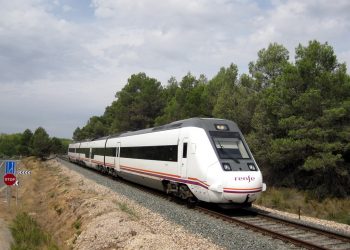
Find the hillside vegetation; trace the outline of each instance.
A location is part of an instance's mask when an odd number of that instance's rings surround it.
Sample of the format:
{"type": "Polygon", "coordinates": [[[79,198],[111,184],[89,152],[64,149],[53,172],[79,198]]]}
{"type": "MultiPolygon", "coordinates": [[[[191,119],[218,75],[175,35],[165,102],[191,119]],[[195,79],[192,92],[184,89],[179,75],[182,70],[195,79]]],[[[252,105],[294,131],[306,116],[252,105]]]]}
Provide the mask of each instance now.
{"type": "Polygon", "coordinates": [[[224,67],[210,80],[203,75],[196,77],[189,73],[178,82],[173,76],[164,87],[159,81],[142,73],[132,75],[122,90],[116,93],[116,99],[105,111],[103,115],[91,117],[85,126],[74,131],[73,139],[78,140],[102,136],[119,132],[147,128],[190,117],[213,117],[224,118],[235,121],[245,135],[249,144],[269,186],[296,187],[310,192],[314,197],[323,198],[327,196],[348,197],[350,193],[350,80],[345,63],[339,63],[332,47],[326,43],[322,44],[317,41],[310,41],[307,46],[298,45],[295,50],[295,61],[290,61],[289,52],[284,46],[275,43],[259,51],[257,61],[249,63],[249,74],[239,74],[235,64],[224,67]]]}
{"type": "Polygon", "coordinates": [[[298,191],[294,189],[288,188],[278,188],[270,187],[259,198],[255,204],[270,208],[276,209],[278,210],[301,215],[302,216],[308,216],[328,220],[339,222],[345,224],[350,225],[350,199],[330,198],[326,198],[321,201],[313,199],[309,194],[303,191],[298,191]]]}
{"type": "Polygon", "coordinates": [[[34,134],[27,128],[23,133],[9,134],[0,134],[0,159],[22,156],[28,156],[33,155],[41,158],[45,158],[51,154],[63,154],[68,151],[68,144],[72,141],[68,139],[62,139],[54,137],[50,138],[44,128],[40,127],[35,130],[34,134]]]}

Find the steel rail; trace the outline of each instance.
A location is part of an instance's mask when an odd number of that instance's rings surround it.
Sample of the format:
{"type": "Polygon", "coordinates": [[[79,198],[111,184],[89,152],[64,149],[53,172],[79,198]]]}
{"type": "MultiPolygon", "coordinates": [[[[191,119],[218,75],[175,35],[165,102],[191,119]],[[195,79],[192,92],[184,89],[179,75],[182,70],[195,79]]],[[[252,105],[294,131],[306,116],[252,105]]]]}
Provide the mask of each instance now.
{"type": "Polygon", "coordinates": [[[195,209],[202,212],[220,219],[233,223],[238,224],[248,229],[254,230],[259,232],[265,235],[269,235],[280,240],[290,242],[298,246],[307,248],[308,249],[317,249],[328,250],[328,248],[325,248],[306,241],[301,240],[281,233],[250,223],[230,216],[201,207],[196,207],[195,209]]]}
{"type": "Polygon", "coordinates": [[[270,219],[270,220],[279,221],[283,223],[298,227],[315,233],[318,233],[330,238],[337,239],[346,243],[350,243],[350,236],[348,236],[344,234],[339,234],[341,233],[326,231],[328,230],[320,228],[310,225],[306,225],[289,219],[285,218],[278,217],[274,215],[268,214],[262,212],[257,209],[247,209],[245,210],[250,211],[258,214],[259,216],[270,219]]]}

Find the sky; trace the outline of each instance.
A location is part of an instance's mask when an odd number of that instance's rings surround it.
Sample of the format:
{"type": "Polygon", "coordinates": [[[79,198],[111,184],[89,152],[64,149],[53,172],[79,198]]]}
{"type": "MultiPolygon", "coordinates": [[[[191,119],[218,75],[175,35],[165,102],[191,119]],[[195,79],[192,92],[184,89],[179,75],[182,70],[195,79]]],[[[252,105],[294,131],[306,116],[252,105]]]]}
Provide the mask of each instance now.
{"type": "Polygon", "coordinates": [[[156,78],[165,86],[172,75],[179,80],[189,72],[197,76],[204,74],[209,80],[223,67],[228,67],[232,62],[238,66],[240,74],[247,72],[248,62],[257,60],[257,52],[275,42],[283,45],[289,50],[291,61],[294,57],[294,51],[299,43],[305,46],[314,39],[332,46],[340,62],[350,63],[350,0],[272,0],[268,1],[258,0],[93,0],[0,0],[0,133],[20,133],[29,128],[34,132],[37,127],[43,126],[50,136],[71,138],[74,130],[85,125],[89,118],[94,115],[100,116],[115,98],[115,93],[123,88],[131,74],[144,72],[150,77],[156,78]]]}

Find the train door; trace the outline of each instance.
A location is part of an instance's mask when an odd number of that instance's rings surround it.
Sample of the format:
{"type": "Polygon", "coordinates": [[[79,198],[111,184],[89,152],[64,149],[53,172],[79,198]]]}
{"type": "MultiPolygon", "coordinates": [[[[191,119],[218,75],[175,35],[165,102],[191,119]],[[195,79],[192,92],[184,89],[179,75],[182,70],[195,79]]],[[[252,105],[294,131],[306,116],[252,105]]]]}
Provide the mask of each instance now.
{"type": "Polygon", "coordinates": [[[78,158],[79,162],[82,161],[81,156],[81,151],[80,146],[81,148],[81,144],[80,142],[79,147],[77,150],[78,154],[78,158]]]}
{"type": "Polygon", "coordinates": [[[186,137],[182,140],[181,145],[182,151],[180,157],[180,175],[182,178],[186,178],[187,176],[187,167],[188,159],[189,139],[186,137]]]}
{"type": "Polygon", "coordinates": [[[92,158],[91,160],[92,156],[92,149],[90,145],[89,144],[88,153],[88,166],[91,167],[92,167],[92,158]]]}
{"type": "Polygon", "coordinates": [[[116,171],[118,171],[119,173],[120,169],[120,153],[121,143],[119,142],[117,142],[116,153],[115,165],[116,171]]]}

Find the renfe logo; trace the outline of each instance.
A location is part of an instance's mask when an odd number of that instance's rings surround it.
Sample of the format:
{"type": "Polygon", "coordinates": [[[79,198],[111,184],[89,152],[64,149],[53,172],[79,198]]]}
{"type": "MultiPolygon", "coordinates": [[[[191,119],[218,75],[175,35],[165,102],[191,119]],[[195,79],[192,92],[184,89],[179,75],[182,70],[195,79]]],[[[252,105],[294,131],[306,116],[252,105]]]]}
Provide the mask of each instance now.
{"type": "Polygon", "coordinates": [[[248,176],[245,176],[241,177],[235,177],[235,181],[246,181],[250,182],[255,180],[255,177],[248,176]]]}

